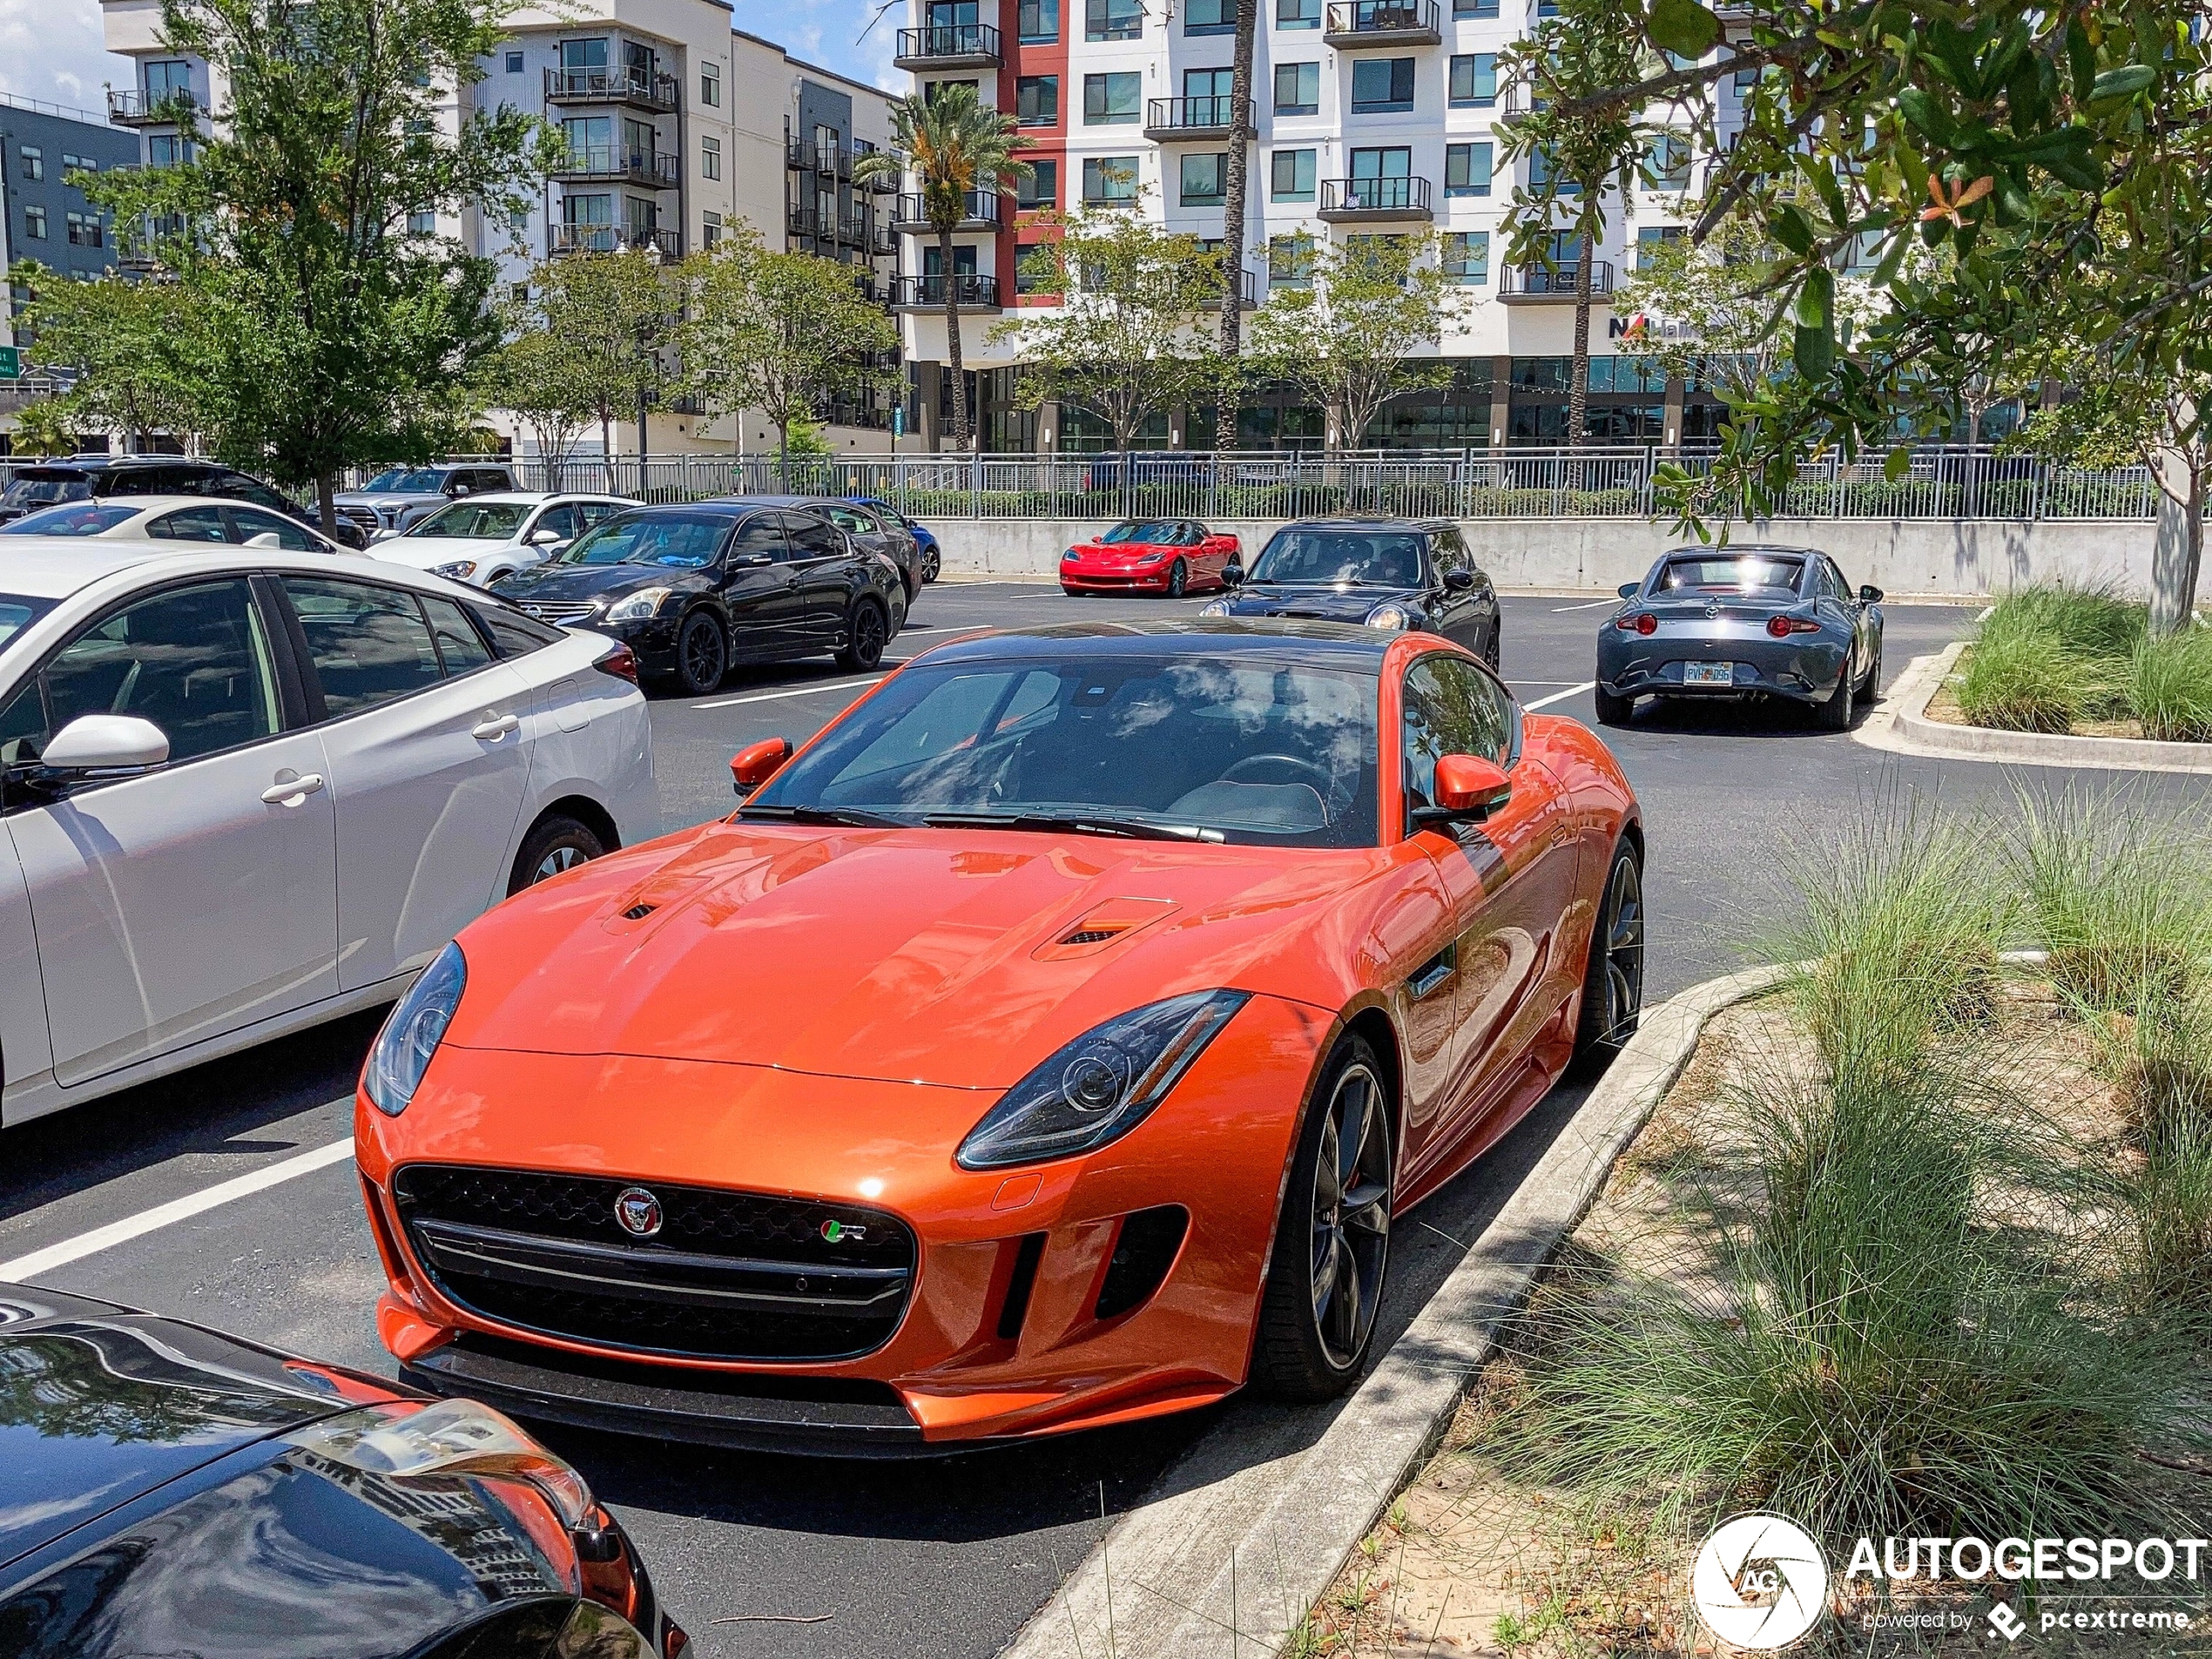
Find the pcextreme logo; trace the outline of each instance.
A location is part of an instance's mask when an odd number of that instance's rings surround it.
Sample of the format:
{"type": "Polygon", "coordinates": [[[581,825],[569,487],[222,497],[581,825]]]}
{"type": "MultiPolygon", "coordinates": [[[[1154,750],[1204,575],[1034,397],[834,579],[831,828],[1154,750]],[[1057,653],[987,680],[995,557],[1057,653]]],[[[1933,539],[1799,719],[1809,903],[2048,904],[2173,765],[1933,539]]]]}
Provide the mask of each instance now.
{"type": "Polygon", "coordinates": [[[1723,1521],[1701,1545],[1692,1568],[1690,1593],[1703,1622],[1715,1635],[1737,1647],[1757,1650],[1779,1649],[1804,1635],[1817,1623],[1827,1603],[1828,1568],[1818,1542],[1798,1525],[1780,1516],[1754,1512],[1723,1521]]]}

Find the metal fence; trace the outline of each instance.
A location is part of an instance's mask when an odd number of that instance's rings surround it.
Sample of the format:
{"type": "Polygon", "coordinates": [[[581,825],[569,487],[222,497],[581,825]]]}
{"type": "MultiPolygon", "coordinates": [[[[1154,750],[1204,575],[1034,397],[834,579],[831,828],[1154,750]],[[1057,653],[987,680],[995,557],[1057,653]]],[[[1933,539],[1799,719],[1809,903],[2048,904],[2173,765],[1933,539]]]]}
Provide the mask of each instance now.
{"type": "MultiPolygon", "coordinates": [[[[1709,458],[1696,452],[1613,448],[1427,452],[1193,454],[1163,452],[1062,455],[926,455],[821,459],[701,455],[584,457],[554,465],[532,458],[514,464],[525,488],[598,490],[661,503],[736,495],[793,493],[878,497],[917,517],[1031,520],[1176,516],[1231,519],[1277,519],[1352,510],[1463,518],[1647,517],[1659,510],[1653,479],[1662,465],[1700,469],[1709,458]]],[[[1916,451],[1905,475],[1889,479],[1879,457],[1849,465],[1832,455],[1803,464],[1777,516],[1821,518],[1993,519],[2155,519],[2158,492],[2145,468],[2100,471],[2060,467],[1986,448],[1928,448],[1916,451]]]]}

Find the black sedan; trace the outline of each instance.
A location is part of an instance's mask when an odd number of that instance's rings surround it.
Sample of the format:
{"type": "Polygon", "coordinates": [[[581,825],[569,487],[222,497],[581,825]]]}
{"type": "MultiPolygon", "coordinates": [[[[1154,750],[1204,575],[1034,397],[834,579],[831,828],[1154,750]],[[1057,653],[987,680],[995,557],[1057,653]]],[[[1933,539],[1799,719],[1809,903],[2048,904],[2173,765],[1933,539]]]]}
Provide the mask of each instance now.
{"type": "Polygon", "coordinates": [[[908,602],[900,573],[881,556],[853,545],[844,533],[823,519],[772,501],[729,499],[679,506],[639,508],[614,516],[572,542],[556,558],[493,583],[492,590],[545,622],[604,631],[631,645],[643,674],[697,696],[714,690],[733,662],[767,662],[829,653],[847,671],[871,672],[905,621],[908,602]]]}
{"type": "Polygon", "coordinates": [[[0,1652],[14,1659],[138,1659],[187,1654],[235,1659],[678,1659],[688,1639],[663,1613],[630,1541],[573,1469],[497,1413],[468,1400],[432,1400],[362,1374],[294,1359],[196,1326],[44,1289],[0,1284],[0,1652]]]}
{"type": "Polygon", "coordinates": [[[813,515],[840,529],[855,546],[880,554],[899,570],[909,609],[917,592],[927,578],[921,545],[900,516],[890,509],[866,502],[824,497],[758,496],[747,498],[754,503],[777,505],[813,515]]]}
{"type": "Polygon", "coordinates": [[[1420,630],[1453,639],[1496,668],[1501,644],[1501,612],[1493,582],[1476,564],[1455,523],[1349,516],[1297,521],[1278,530],[1248,567],[1231,564],[1223,574],[1235,591],[1205,605],[1199,614],[1210,617],[1282,617],[1362,624],[1383,630],[1420,630]]]}
{"type": "Polygon", "coordinates": [[[1595,701],[1600,721],[1617,725],[1629,719],[1637,698],[1777,698],[1809,705],[1823,728],[1841,731],[1851,726],[1858,704],[1878,690],[1883,643],[1882,590],[1869,585],[1852,590],[1831,556],[1811,548],[1733,547],[1675,550],[1661,556],[1642,582],[1622,585],[1622,606],[1599,627],[1595,701]]]}

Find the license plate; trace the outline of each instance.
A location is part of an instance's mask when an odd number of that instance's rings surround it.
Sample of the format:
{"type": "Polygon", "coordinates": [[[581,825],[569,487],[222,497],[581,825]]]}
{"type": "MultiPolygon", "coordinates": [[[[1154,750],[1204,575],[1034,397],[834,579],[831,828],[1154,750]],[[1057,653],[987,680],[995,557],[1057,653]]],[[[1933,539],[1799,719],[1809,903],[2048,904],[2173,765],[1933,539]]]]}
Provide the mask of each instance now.
{"type": "Polygon", "coordinates": [[[1716,663],[1688,663],[1684,664],[1683,681],[1684,685],[1732,685],[1734,664],[1726,662],[1716,663]]]}

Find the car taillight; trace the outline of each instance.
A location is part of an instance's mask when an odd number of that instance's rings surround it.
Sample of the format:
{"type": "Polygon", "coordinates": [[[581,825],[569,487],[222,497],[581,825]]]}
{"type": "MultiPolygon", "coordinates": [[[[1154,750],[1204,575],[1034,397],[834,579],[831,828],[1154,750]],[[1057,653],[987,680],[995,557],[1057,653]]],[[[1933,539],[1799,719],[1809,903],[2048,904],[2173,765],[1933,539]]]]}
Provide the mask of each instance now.
{"type": "Polygon", "coordinates": [[[617,644],[595,661],[593,666],[601,671],[636,685],[639,682],[638,665],[634,653],[628,645],[617,644]]]}
{"type": "Polygon", "coordinates": [[[1656,633],[1658,624],[1656,615],[1647,612],[1616,617],[1614,624],[1617,630],[1649,636],[1656,633]]]}
{"type": "Polygon", "coordinates": [[[1810,619],[1784,615],[1777,615],[1770,618],[1765,628],[1770,636],[1778,639],[1787,637],[1794,634],[1818,632],[1820,624],[1810,619]]]}

